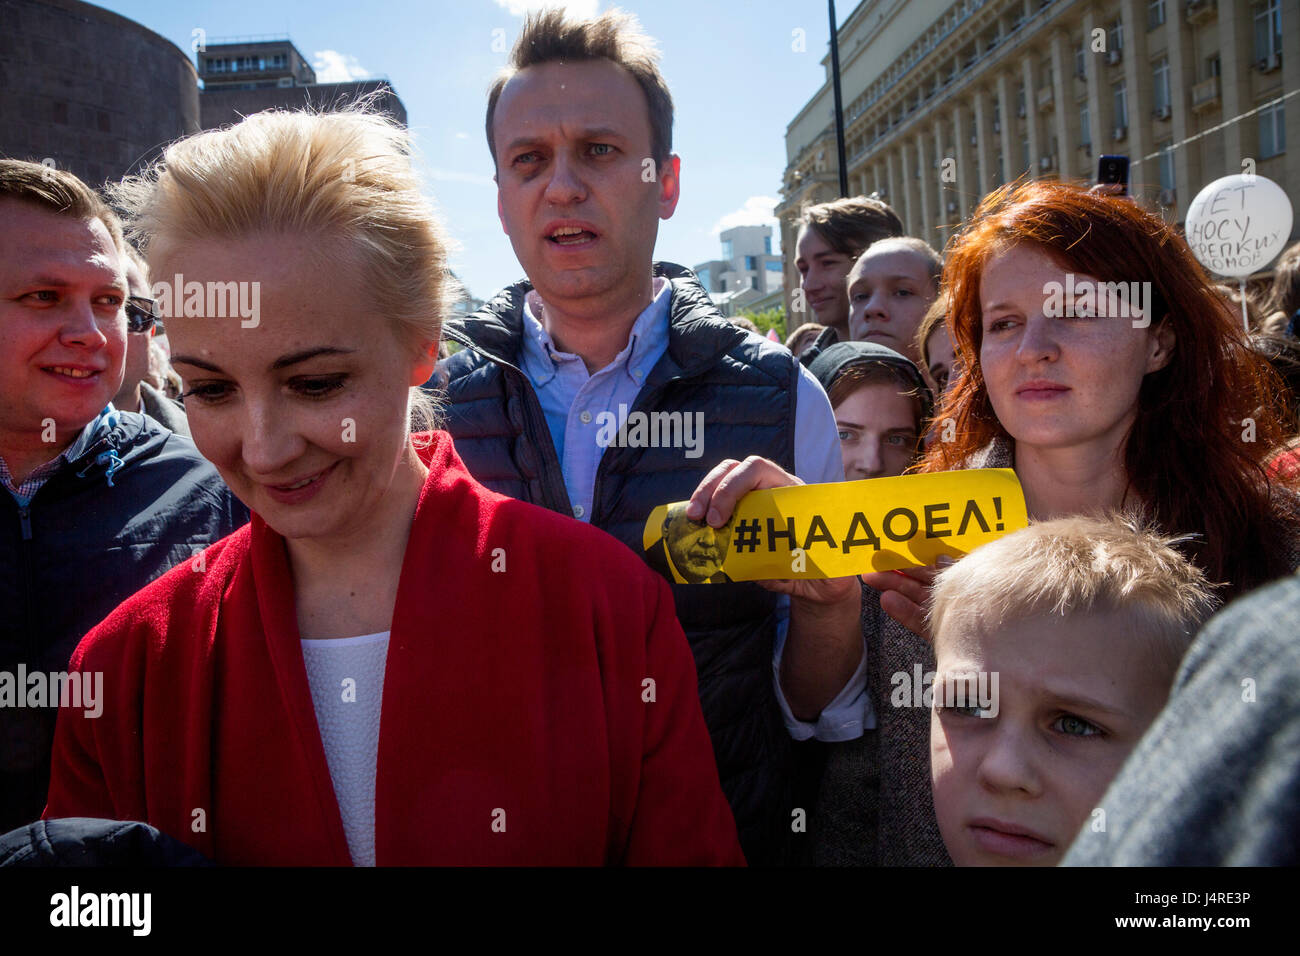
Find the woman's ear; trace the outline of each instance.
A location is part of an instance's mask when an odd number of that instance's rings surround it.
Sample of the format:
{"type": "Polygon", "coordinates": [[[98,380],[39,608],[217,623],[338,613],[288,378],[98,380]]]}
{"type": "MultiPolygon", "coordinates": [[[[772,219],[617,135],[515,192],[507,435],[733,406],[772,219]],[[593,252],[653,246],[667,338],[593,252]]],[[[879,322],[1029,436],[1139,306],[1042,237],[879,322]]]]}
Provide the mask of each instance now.
{"type": "Polygon", "coordinates": [[[415,387],[424,385],[432,378],[439,358],[439,342],[435,340],[430,342],[422,343],[417,361],[412,370],[409,385],[415,387]]]}
{"type": "Polygon", "coordinates": [[[1172,322],[1167,318],[1149,331],[1148,356],[1146,369],[1148,373],[1162,369],[1168,365],[1171,360],[1176,343],[1176,336],[1172,326],[1172,322]]]}

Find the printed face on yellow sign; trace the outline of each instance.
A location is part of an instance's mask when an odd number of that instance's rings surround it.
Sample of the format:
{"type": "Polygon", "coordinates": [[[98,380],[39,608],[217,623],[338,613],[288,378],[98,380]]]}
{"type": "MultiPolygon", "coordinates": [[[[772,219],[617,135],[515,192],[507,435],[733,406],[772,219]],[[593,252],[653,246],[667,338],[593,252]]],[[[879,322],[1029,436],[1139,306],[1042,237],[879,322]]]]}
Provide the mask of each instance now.
{"type": "Polygon", "coordinates": [[[729,549],[732,528],[730,522],[715,530],[705,522],[696,522],[686,517],[686,505],[679,503],[670,506],[662,526],[662,535],[671,567],[685,583],[700,583],[717,578],[723,582],[730,579],[720,573],[729,549]]]}

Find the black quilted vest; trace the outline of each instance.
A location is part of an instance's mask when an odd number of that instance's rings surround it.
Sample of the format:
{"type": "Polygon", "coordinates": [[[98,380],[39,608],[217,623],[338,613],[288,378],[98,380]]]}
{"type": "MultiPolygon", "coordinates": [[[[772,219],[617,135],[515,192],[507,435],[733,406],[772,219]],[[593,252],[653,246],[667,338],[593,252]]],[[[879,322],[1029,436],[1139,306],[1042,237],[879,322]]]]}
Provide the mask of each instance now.
{"type": "MultiPolygon", "coordinates": [[[[591,522],[641,553],[644,520],[655,505],[687,499],[710,469],[723,459],[761,455],[794,472],[794,429],[798,366],[788,351],[726,322],[688,269],[660,262],[654,272],[671,280],[669,347],[646,379],[632,410],[704,413],[703,455],[688,459],[682,449],[610,446],[604,450],[595,479],[591,522]]],[[[701,705],[712,739],[721,782],[734,813],[745,853],[751,864],[784,864],[792,851],[791,743],[774,696],[772,666],[777,597],[754,583],[672,586],[678,617],[690,643],[697,668],[701,705]]],[[[524,297],[532,285],[524,281],[502,291],[478,313],[448,323],[444,335],[465,347],[445,362],[447,428],[471,473],[490,489],[571,516],[572,509],[545,416],[530,382],[519,368],[524,297]]]]}

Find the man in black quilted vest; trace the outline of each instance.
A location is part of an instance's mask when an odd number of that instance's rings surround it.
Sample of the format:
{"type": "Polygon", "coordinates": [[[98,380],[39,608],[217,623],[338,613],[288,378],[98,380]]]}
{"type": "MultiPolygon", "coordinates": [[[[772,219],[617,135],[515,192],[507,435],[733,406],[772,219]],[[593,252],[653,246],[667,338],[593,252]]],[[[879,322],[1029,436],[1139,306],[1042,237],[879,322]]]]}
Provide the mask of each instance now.
{"type": "MultiPolygon", "coordinates": [[[[689,270],[652,260],[659,220],[671,217],[678,201],[680,159],[671,153],[672,100],[658,68],[658,53],[634,19],[616,10],[583,22],[550,10],[526,21],[507,68],[491,88],[485,124],[499,188],[498,213],[528,280],[504,289],[477,314],[447,324],[446,335],[464,347],[445,362],[449,430],[473,475],[492,489],[588,521],[641,552],[643,525],[655,505],[685,500],[720,462],[756,455],[772,459],[810,483],[843,480],[835,421],[825,392],[786,350],[725,321],[689,270]]],[[[848,740],[862,734],[865,676],[862,649],[829,644],[821,635],[857,625],[858,592],[836,605],[812,604],[747,583],[673,584],[678,616],[694,650],[702,706],[712,737],[719,770],[750,863],[779,864],[798,859],[810,806],[794,797],[793,739],[848,740]]]]}

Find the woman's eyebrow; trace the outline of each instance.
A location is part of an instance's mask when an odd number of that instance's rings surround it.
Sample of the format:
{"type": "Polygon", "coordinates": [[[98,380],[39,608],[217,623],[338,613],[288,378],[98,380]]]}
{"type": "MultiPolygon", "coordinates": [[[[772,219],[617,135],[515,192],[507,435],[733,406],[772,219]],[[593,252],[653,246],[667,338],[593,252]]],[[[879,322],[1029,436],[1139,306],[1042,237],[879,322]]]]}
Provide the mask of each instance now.
{"type": "Polygon", "coordinates": [[[356,350],[333,347],[323,346],[308,349],[286,355],[274,361],[270,367],[273,372],[321,355],[342,355],[351,354],[356,350]]]}
{"type": "MultiPolygon", "coordinates": [[[[351,354],[356,350],[333,347],[317,347],[285,355],[274,361],[270,367],[274,370],[279,370],[321,355],[342,355],[351,354]]],[[[216,373],[224,373],[220,367],[212,363],[193,357],[181,354],[172,355],[172,364],[187,364],[208,371],[216,373]]]]}

